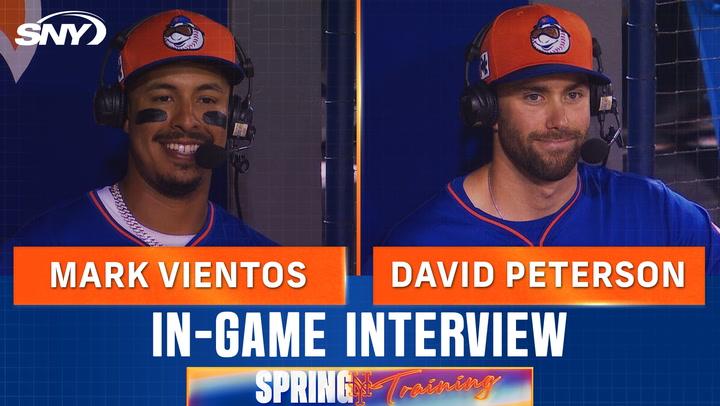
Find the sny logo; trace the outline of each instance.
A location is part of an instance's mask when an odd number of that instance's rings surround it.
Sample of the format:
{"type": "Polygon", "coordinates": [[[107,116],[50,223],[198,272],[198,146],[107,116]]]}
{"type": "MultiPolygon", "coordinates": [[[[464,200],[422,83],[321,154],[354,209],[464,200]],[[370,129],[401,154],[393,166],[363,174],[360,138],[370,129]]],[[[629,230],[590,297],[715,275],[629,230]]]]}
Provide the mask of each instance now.
{"type": "Polygon", "coordinates": [[[99,45],[105,37],[107,31],[102,18],[92,13],[83,11],[61,11],[41,18],[34,23],[25,23],[18,26],[17,31],[18,38],[15,39],[16,44],[23,46],[46,45],[50,38],[55,45],[65,45],[69,35],[70,39],[70,45],[79,45],[82,38],[88,31],[92,25],[95,27],[95,36],[86,45],[99,45]],[[65,16],[78,17],[91,22],[83,24],[79,27],[75,24],[64,23],[59,25],[59,29],[46,21],[61,16],[65,16]]]}

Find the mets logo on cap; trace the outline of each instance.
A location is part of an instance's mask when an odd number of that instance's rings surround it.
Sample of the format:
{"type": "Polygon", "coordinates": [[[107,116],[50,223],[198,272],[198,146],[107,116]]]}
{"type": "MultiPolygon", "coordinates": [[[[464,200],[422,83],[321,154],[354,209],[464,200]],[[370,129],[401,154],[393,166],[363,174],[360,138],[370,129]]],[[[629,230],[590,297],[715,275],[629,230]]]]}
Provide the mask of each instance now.
{"type": "Polygon", "coordinates": [[[170,48],[181,51],[186,50],[196,50],[202,48],[204,41],[204,33],[198,27],[194,25],[188,17],[181,15],[173,18],[167,26],[163,33],[165,45],[170,48]]]}
{"type": "Polygon", "coordinates": [[[564,54],[570,49],[570,35],[559,23],[556,19],[551,16],[547,15],[540,18],[531,32],[530,37],[532,45],[536,50],[546,54],[564,54]]]}

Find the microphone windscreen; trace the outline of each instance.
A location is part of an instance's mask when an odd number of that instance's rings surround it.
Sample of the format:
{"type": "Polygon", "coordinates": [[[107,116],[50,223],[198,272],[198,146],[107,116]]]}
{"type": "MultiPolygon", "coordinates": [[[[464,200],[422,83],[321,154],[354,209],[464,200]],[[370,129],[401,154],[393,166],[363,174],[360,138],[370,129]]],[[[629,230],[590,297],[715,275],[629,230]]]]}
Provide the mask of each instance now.
{"type": "Polygon", "coordinates": [[[206,143],[199,146],[199,147],[195,154],[196,163],[201,167],[207,169],[213,169],[222,165],[227,160],[227,151],[223,148],[210,143],[206,143]]]}
{"type": "Polygon", "coordinates": [[[581,148],[581,158],[587,163],[595,165],[604,162],[609,153],[610,147],[605,141],[600,138],[590,138],[584,142],[581,148]]]}

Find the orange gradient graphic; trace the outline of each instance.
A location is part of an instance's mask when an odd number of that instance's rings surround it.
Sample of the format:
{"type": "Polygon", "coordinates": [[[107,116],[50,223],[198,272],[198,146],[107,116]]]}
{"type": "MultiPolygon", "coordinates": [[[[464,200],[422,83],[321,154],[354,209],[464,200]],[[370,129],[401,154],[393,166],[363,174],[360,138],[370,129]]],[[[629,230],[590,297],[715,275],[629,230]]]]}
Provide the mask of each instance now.
{"type": "Polygon", "coordinates": [[[345,247],[14,247],[14,304],[19,305],[237,305],[247,304],[268,305],[294,304],[311,305],[339,305],[345,303],[345,247]],[[147,263],[141,273],[146,287],[129,271],[134,267],[138,273],[142,263],[147,263]],[[117,274],[121,266],[124,272],[119,278],[121,285],[107,273],[106,268],[117,274]],[[75,263],[75,272],[71,273],[71,262],[75,263]]]}
{"type": "Polygon", "coordinates": [[[705,301],[705,256],[703,247],[375,247],[373,258],[374,303],[378,305],[397,304],[418,305],[422,304],[549,305],[703,305],[705,301]]]}

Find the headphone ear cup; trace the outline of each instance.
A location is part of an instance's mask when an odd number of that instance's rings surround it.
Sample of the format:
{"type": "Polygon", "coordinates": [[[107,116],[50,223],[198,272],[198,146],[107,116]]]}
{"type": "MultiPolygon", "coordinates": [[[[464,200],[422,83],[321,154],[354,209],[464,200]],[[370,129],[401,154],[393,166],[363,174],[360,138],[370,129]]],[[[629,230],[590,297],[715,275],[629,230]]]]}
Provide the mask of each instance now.
{"type": "Polygon", "coordinates": [[[118,128],[122,128],[126,117],[126,102],[124,93],[118,84],[102,87],[95,92],[93,103],[94,119],[97,124],[107,126],[118,128]]]}
{"type": "Polygon", "coordinates": [[[599,114],[600,96],[601,98],[600,92],[599,85],[591,83],[589,86],[590,92],[589,105],[590,103],[590,116],[596,116],[599,114]]]}
{"type": "Polygon", "coordinates": [[[590,84],[590,112],[591,116],[597,116],[602,113],[607,113],[613,109],[613,99],[612,84],[590,84]],[[599,110],[603,108],[602,112],[599,110]]]}
{"type": "Polygon", "coordinates": [[[473,127],[489,127],[495,124],[498,116],[498,112],[497,99],[494,91],[483,82],[480,82],[474,85],[466,87],[460,99],[460,108],[462,119],[466,126],[473,127]]]}
{"type": "Polygon", "coordinates": [[[252,141],[255,133],[255,128],[252,124],[253,118],[253,110],[248,101],[243,99],[237,95],[233,95],[229,106],[230,118],[228,125],[228,139],[233,138],[238,138],[252,141]]]}

